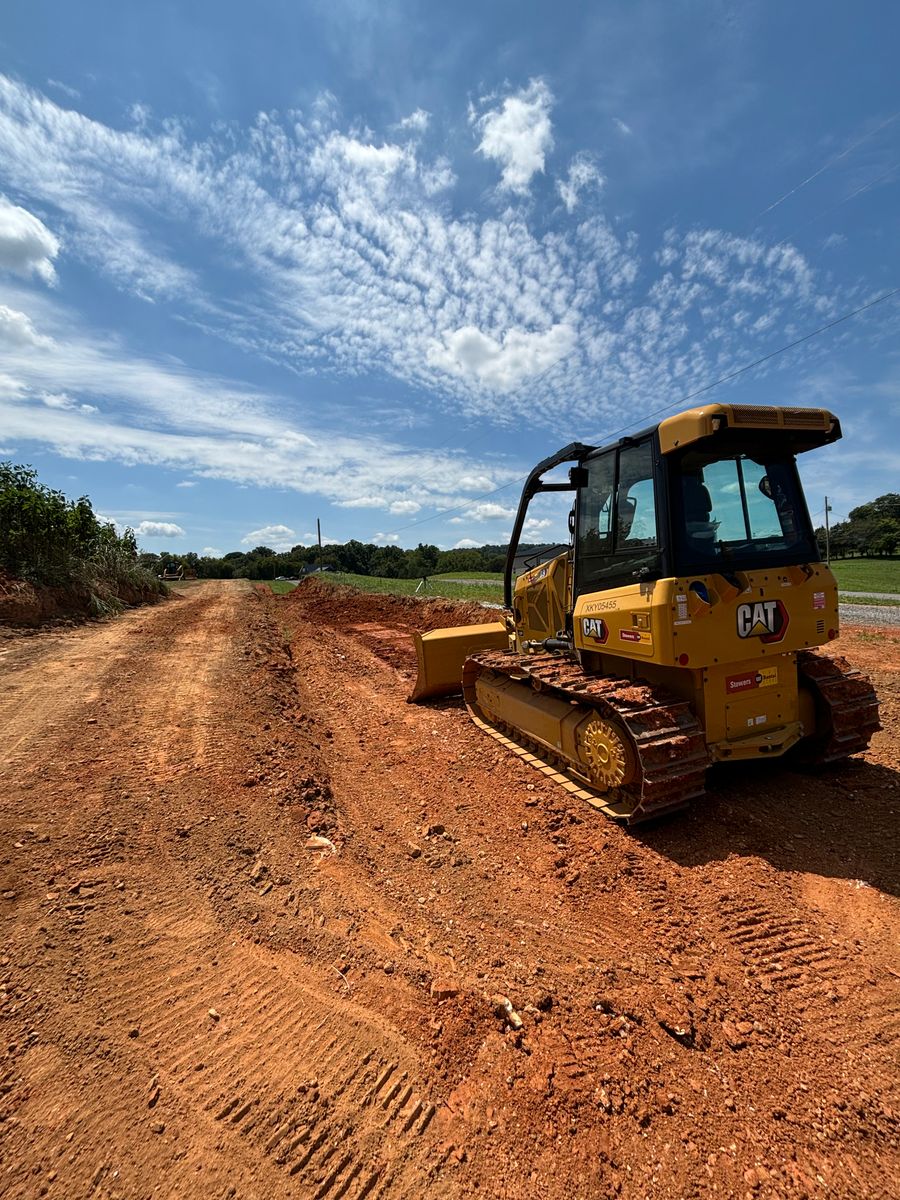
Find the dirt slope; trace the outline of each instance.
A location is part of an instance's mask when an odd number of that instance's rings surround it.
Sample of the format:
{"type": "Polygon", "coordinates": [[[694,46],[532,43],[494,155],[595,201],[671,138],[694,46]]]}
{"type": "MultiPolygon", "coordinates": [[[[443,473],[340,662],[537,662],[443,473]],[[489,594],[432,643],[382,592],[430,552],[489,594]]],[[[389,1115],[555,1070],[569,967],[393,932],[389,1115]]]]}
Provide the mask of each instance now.
{"type": "MultiPolygon", "coordinates": [[[[457,700],[422,708],[405,704],[413,662],[405,631],[457,619],[450,608],[303,588],[280,600],[235,582],[187,588],[181,600],[98,627],[5,641],[0,656],[0,906],[6,933],[0,964],[2,1195],[19,1196],[441,1197],[890,1196],[898,1165],[900,982],[896,822],[900,796],[896,741],[883,732],[864,762],[818,777],[771,771],[713,776],[710,797],[685,817],[635,836],[566,797],[471,726],[457,700]],[[523,1024],[515,1030],[494,997],[506,997],[523,1024]]],[[[889,729],[897,720],[897,641],[865,632],[846,639],[843,647],[875,675],[889,729]]]]}

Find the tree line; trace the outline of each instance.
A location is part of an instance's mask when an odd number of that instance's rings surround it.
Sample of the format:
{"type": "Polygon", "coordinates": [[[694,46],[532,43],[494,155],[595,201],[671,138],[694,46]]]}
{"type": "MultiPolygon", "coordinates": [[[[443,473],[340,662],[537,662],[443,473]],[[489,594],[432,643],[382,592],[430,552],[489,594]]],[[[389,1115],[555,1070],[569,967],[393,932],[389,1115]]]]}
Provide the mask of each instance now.
{"type": "MultiPolygon", "coordinates": [[[[859,556],[868,557],[883,557],[895,555],[900,549],[900,493],[887,493],[850,511],[847,519],[830,526],[829,539],[830,555],[833,559],[859,556]]],[[[824,557],[826,545],[825,525],[816,528],[816,534],[820,549],[824,557]]]]}
{"type": "MultiPolygon", "coordinates": [[[[186,575],[200,578],[231,578],[244,577],[256,580],[299,577],[316,569],[368,576],[391,578],[416,578],[451,572],[501,572],[505,566],[506,546],[494,545],[445,551],[434,545],[421,543],[414,549],[405,549],[395,546],[379,546],[352,539],[344,543],[310,547],[299,545],[281,553],[261,544],[248,552],[232,551],[220,557],[202,556],[193,552],[172,555],[144,553],[139,556],[140,563],[158,574],[170,563],[183,565],[186,575]]],[[[522,546],[523,552],[537,547],[522,546]]]]}

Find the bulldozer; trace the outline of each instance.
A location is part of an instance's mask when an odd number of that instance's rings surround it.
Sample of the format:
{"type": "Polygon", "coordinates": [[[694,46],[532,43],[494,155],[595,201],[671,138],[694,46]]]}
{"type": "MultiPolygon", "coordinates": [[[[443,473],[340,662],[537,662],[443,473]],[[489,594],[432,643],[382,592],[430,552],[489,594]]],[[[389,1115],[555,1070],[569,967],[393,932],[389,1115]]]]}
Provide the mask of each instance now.
{"type": "Polygon", "coordinates": [[[797,468],[796,456],[841,439],[840,420],[826,409],[715,403],[682,412],[602,448],[574,441],[536,465],[525,482],[506,557],[502,620],[414,634],[419,670],[410,701],[461,692],[474,723],[569,791],[615,819],[634,825],[684,808],[703,794],[710,764],[784,758],[811,766],[834,763],[865,750],[881,723],[872,683],[840,657],[817,650],[839,637],[837,581],[819,553],[797,468]],[[568,546],[514,576],[518,545],[530,504],[537,495],[572,492],[568,546]]]}
{"type": "Polygon", "coordinates": [[[176,582],[182,580],[185,574],[183,564],[173,561],[166,564],[160,578],[166,582],[176,582]]]}

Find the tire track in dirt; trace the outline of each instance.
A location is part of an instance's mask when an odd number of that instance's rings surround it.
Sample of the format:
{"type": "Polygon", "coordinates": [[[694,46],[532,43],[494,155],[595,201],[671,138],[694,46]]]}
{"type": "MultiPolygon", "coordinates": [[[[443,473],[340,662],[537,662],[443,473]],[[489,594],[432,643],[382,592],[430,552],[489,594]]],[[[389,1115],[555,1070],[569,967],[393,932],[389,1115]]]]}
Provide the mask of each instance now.
{"type": "Polygon", "coordinates": [[[143,1195],[147,1180],[164,1181],[165,1195],[342,1197],[419,1196],[434,1153],[435,1112],[414,1051],[399,1032],[356,999],[339,996],[342,980],[332,967],[266,949],[253,929],[235,928],[233,909],[214,907],[188,856],[172,856],[192,836],[213,847],[236,799],[239,814],[261,802],[253,792],[234,793],[256,770],[241,747],[274,723],[251,717],[240,690],[259,686],[259,671],[284,675],[248,637],[247,605],[257,601],[245,588],[202,585],[176,605],[103,629],[95,642],[86,636],[62,657],[82,669],[61,699],[40,655],[18,675],[23,690],[39,708],[32,723],[16,725],[22,770],[13,775],[19,789],[6,795],[4,823],[36,860],[42,848],[26,822],[53,830],[44,893],[26,875],[13,878],[21,924],[11,954],[4,958],[0,1009],[13,1055],[0,1094],[0,1113],[17,1136],[7,1195],[32,1195],[22,1167],[65,1180],[65,1195],[143,1195]],[[126,638],[125,671],[113,655],[126,638]]]}

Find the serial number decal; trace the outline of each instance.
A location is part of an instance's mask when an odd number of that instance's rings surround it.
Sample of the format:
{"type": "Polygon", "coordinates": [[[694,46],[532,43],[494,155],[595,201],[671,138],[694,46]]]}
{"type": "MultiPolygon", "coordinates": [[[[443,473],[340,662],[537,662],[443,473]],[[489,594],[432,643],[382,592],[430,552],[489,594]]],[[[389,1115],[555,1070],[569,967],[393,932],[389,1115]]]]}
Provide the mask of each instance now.
{"type": "Polygon", "coordinates": [[[582,620],[582,631],[583,637],[601,643],[605,643],[608,637],[608,629],[605,622],[600,618],[592,618],[584,617],[582,620]]]}
{"type": "Polygon", "coordinates": [[[780,599],[738,604],[736,611],[737,633],[740,638],[759,637],[761,641],[768,643],[781,641],[785,635],[789,621],[788,611],[780,599]]]}
{"type": "Polygon", "coordinates": [[[778,670],[774,667],[768,667],[759,670],[726,677],[725,684],[727,694],[733,694],[777,685],[778,679],[778,670]]]}
{"type": "Polygon", "coordinates": [[[590,602],[585,605],[585,612],[597,612],[608,611],[616,609],[618,605],[618,600],[603,600],[590,602]]]}

